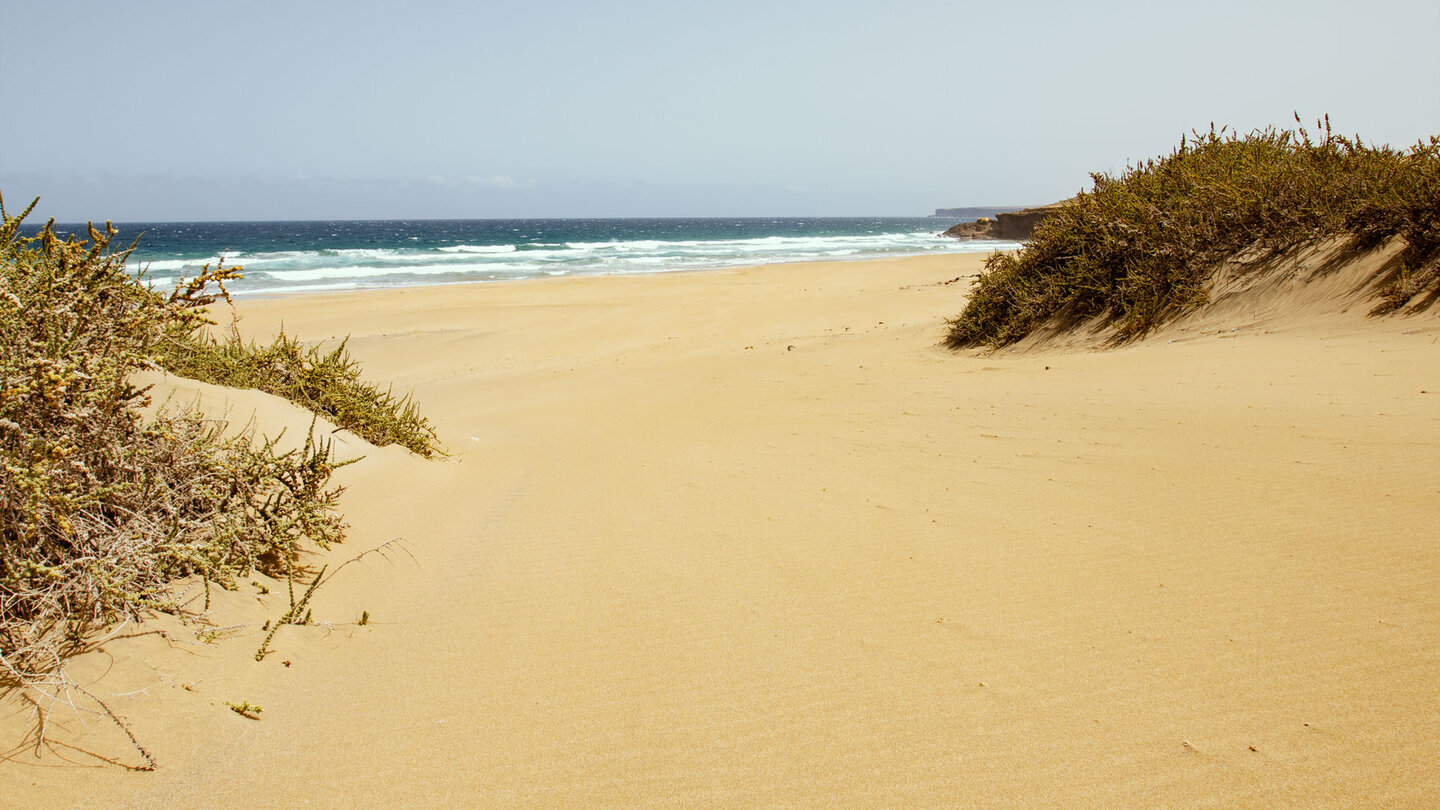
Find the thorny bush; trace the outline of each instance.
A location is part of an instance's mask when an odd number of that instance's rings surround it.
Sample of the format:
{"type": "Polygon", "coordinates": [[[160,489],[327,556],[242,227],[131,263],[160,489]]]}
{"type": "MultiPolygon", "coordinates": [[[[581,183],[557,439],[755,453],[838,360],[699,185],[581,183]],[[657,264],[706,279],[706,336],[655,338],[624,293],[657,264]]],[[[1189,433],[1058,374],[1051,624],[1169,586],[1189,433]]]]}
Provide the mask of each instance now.
{"type": "Polygon", "coordinates": [[[196,341],[208,306],[223,295],[235,269],[210,269],[166,295],[150,289],[125,268],[130,249],[113,249],[114,227],[90,228],[87,239],[60,239],[51,223],[35,236],[23,236],[19,225],[35,204],[16,217],[6,213],[0,200],[0,505],[0,683],[22,686],[45,681],[96,630],[150,610],[178,611],[174,581],[192,575],[225,585],[253,570],[290,576],[305,543],[325,547],[342,538],[343,525],[334,507],[340,489],[327,484],[335,467],[328,442],[307,440],[302,448],[280,453],[274,440],[257,441],[251,431],[226,438],[221,424],[187,412],[142,418],[148,395],[129,381],[133,373],[150,367],[179,341],[196,341]]]}

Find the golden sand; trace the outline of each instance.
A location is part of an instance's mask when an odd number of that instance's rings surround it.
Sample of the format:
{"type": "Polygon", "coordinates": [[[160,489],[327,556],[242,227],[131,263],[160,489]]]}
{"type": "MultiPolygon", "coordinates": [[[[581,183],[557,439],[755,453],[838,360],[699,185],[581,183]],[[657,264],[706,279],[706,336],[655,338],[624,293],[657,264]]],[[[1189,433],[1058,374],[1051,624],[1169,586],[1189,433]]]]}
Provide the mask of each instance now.
{"type": "MultiPolygon", "coordinates": [[[[281,629],[265,662],[252,660],[262,621],[283,612],[284,596],[247,586],[216,597],[224,637],[205,645],[166,618],[138,629],[170,631],[111,640],[73,671],[123,715],[162,765],[155,773],[131,773],[86,753],[137,761],[113,726],[56,712],[50,752],[0,761],[0,807],[760,806],[791,807],[1433,806],[1440,784],[1440,317],[1367,318],[1351,283],[1326,292],[1326,308],[1274,290],[1121,349],[1048,348],[953,353],[938,346],[981,260],[962,255],[650,276],[566,279],[242,301],[243,331],[326,338],[348,335],[369,376],[415,392],[453,455],[433,462],[344,438],[365,460],[340,471],[351,534],[332,564],[398,536],[410,553],[350,566],[316,595],[316,627],[281,629]],[[225,708],[242,699],[265,708],[257,722],[225,708]]],[[[237,419],[256,411],[262,428],[303,430],[310,417],[266,395],[190,386],[237,419]]],[[[28,708],[13,698],[0,704],[6,746],[24,732],[28,708]]]]}

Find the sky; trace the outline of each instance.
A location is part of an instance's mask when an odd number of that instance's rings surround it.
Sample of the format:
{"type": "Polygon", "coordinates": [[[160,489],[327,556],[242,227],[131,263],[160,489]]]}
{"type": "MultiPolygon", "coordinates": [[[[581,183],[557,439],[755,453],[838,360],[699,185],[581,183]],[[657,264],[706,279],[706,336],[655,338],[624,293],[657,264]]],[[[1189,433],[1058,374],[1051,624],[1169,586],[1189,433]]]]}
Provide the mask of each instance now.
{"type": "Polygon", "coordinates": [[[1171,150],[1185,132],[1218,123],[1243,131],[1329,115],[1336,130],[1402,148],[1440,132],[1440,6],[1433,0],[1349,2],[964,2],[960,0],[733,0],[723,3],[539,0],[520,2],[265,0],[0,0],[0,192],[12,214],[40,195],[37,219],[141,221],[668,216],[924,216],[938,207],[1039,204],[1067,197],[1088,186],[1090,171],[1112,172],[1171,150]]]}

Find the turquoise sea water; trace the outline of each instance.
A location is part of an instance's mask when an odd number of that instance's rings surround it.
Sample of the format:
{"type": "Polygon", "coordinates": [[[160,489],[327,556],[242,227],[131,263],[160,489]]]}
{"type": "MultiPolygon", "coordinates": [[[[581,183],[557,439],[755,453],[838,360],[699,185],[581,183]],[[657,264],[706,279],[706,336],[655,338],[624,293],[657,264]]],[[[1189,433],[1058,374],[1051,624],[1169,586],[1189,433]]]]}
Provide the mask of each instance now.
{"type": "Polygon", "coordinates": [[[961,242],[938,235],[954,221],[931,218],[710,218],[702,219],[576,219],[183,223],[120,223],[118,243],[141,237],[131,263],[158,287],[170,287],[182,275],[193,277],[204,264],[220,261],[243,267],[244,279],[232,285],[232,293],[291,293],[487,281],[553,276],[642,273],[731,267],[780,262],[860,259],[933,253],[986,252],[1015,245],[1002,242],[961,242]]]}

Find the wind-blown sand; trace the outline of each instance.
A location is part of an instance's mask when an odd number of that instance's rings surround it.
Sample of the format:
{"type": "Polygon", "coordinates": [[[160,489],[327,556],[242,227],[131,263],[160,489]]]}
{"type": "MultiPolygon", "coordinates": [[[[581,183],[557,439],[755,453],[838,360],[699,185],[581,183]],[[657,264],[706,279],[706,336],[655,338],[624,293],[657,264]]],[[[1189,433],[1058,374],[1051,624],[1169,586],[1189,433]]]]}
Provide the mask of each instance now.
{"type": "MultiPolygon", "coordinates": [[[[1373,320],[1343,273],[1322,308],[1270,293],[1268,307],[1240,301],[1222,323],[1201,315],[1131,347],[952,353],[938,346],[980,258],[948,256],[690,274],[551,280],[241,302],[246,332],[344,336],[371,376],[415,392],[454,455],[439,462],[345,440],[368,458],[341,471],[351,538],[325,558],[336,563],[398,535],[410,553],[350,566],[316,595],[315,618],[334,627],[282,628],[265,662],[252,661],[262,621],[284,611],[283,587],[261,601],[252,585],[216,598],[227,638],[205,645],[167,619],[170,635],[115,639],[73,671],[126,717],[162,768],[132,774],[68,747],[0,762],[0,805],[21,807],[566,806],[1427,806],[1440,794],[1440,322],[1434,314],[1373,320]],[[224,702],[260,703],[262,720],[240,718],[224,702]]],[[[139,760],[111,725],[55,713],[52,739],[128,763],[139,760]]],[[[309,417],[262,394],[205,389],[242,416],[259,407],[262,427],[307,426],[309,417]]],[[[29,715],[14,697],[0,704],[0,733],[16,741],[29,715]]]]}

